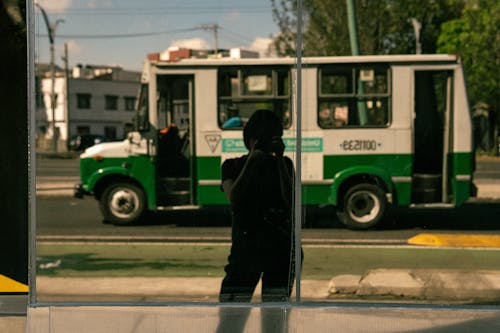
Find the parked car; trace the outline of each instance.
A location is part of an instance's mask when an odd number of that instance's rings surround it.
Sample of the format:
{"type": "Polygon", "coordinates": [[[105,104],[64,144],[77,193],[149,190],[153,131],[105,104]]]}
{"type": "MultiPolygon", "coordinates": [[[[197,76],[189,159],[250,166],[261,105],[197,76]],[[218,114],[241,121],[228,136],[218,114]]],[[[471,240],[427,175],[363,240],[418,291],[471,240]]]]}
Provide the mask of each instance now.
{"type": "Polygon", "coordinates": [[[89,147],[103,142],[110,141],[110,140],[101,135],[85,134],[87,135],[78,135],[71,138],[69,145],[69,149],[71,150],[78,151],[82,151],[89,147]]]}

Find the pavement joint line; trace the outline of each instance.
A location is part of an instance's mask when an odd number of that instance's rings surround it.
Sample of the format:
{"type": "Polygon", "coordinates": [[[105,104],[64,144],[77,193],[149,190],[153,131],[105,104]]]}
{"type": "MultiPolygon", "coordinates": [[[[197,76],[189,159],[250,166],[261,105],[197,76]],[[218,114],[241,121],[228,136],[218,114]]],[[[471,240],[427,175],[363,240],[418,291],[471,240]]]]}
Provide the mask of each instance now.
{"type": "MultiPolygon", "coordinates": [[[[36,239],[41,241],[50,240],[57,240],[61,239],[66,240],[123,240],[139,241],[143,240],[152,241],[183,241],[216,240],[214,241],[226,240],[230,241],[232,237],[226,236],[200,237],[174,236],[112,236],[90,235],[83,236],[65,235],[38,235],[36,239]]],[[[328,239],[317,238],[313,239],[303,239],[302,242],[317,243],[373,243],[396,244],[407,244],[404,240],[367,239],[334,239],[336,240],[328,239]]]]}
{"type": "MultiPolygon", "coordinates": [[[[180,245],[223,244],[231,244],[231,237],[210,237],[206,238],[180,237],[145,237],[113,236],[37,236],[37,242],[42,243],[56,243],[101,244],[165,244],[180,245]]],[[[305,247],[331,247],[354,246],[366,247],[383,246],[407,247],[409,246],[405,241],[399,240],[357,239],[344,239],[340,240],[322,239],[304,239],[301,244],[305,247]]]]}
{"type": "MultiPolygon", "coordinates": [[[[396,245],[366,244],[357,245],[355,244],[303,244],[302,248],[359,248],[361,249],[366,248],[389,249],[407,249],[430,250],[454,250],[452,251],[460,250],[483,251],[500,251],[500,248],[495,248],[487,247],[483,248],[479,247],[440,247],[432,246],[410,245],[406,244],[396,245]]],[[[93,245],[116,246],[122,246],[134,244],[141,246],[222,246],[230,246],[231,242],[160,242],[132,242],[122,241],[114,242],[74,241],[40,241],[36,244],[43,245],[93,245]]]]}

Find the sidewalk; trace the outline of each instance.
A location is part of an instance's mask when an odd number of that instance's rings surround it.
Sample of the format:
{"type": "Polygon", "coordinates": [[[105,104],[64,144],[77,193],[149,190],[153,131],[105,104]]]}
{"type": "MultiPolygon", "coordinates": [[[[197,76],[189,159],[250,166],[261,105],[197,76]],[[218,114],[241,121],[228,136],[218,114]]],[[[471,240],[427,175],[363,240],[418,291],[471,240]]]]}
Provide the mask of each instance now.
{"type": "MultiPolygon", "coordinates": [[[[455,304],[500,303],[500,271],[490,270],[474,271],[464,270],[430,269],[374,269],[363,275],[339,275],[329,280],[301,280],[301,300],[319,302],[345,300],[346,299],[362,301],[373,300],[386,300],[404,302],[416,302],[431,301],[445,304],[450,303],[455,304]]],[[[216,302],[222,278],[204,277],[114,277],[84,278],[52,277],[38,276],[37,281],[37,299],[42,302],[51,301],[126,301],[177,302],[181,301],[200,302],[216,302]]],[[[260,284],[256,289],[254,301],[260,301],[260,284]]]]}
{"type": "Polygon", "coordinates": [[[113,331],[142,332],[212,332],[225,319],[231,324],[241,316],[248,316],[244,332],[261,332],[261,318],[271,318],[266,325],[273,327],[286,315],[289,332],[369,332],[373,333],[418,332],[500,332],[500,308],[494,306],[486,307],[472,307],[465,304],[500,304],[500,271],[482,271],[476,272],[436,270],[374,270],[363,276],[339,276],[329,281],[317,281],[307,280],[301,282],[302,303],[292,303],[288,306],[277,304],[261,304],[258,295],[254,298],[255,306],[249,310],[243,306],[224,307],[203,305],[204,302],[216,302],[221,278],[84,278],[38,278],[38,296],[40,300],[51,295],[59,297],[58,302],[98,302],[85,306],[66,304],[29,308],[29,332],[43,333],[52,331],[105,333],[113,331]]]}

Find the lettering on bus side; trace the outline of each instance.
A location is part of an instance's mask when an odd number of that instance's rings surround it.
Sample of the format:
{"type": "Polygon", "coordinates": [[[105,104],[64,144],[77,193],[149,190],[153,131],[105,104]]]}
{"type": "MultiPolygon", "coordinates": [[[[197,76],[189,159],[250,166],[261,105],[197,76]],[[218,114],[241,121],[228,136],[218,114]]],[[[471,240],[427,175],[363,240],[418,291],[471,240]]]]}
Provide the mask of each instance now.
{"type": "Polygon", "coordinates": [[[346,151],[376,151],[378,147],[381,147],[382,143],[375,141],[377,140],[345,140],[341,143],[340,144],[340,148],[346,151]]]}

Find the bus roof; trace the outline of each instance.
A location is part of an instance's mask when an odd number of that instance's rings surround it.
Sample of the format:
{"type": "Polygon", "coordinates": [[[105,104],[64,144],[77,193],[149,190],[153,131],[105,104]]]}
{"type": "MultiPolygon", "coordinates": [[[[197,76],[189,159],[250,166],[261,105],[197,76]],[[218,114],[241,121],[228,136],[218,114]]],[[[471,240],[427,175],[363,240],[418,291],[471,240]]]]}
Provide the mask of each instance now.
{"type": "MultiPolygon", "coordinates": [[[[458,63],[460,59],[458,55],[442,54],[423,54],[421,55],[376,55],[354,56],[336,56],[314,57],[302,57],[302,64],[317,64],[338,63],[336,64],[349,63],[417,63],[421,62],[424,63],[435,62],[458,63]]],[[[148,60],[152,65],[173,67],[178,66],[184,67],[189,66],[215,66],[238,65],[292,65],[296,63],[296,58],[291,57],[273,58],[253,58],[237,59],[225,57],[216,59],[210,58],[187,58],[176,62],[148,60]]]]}

